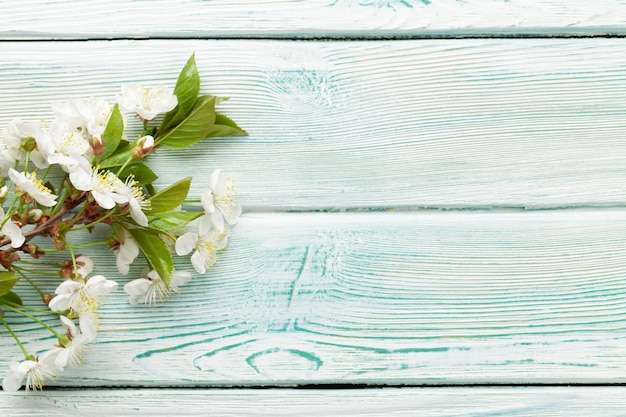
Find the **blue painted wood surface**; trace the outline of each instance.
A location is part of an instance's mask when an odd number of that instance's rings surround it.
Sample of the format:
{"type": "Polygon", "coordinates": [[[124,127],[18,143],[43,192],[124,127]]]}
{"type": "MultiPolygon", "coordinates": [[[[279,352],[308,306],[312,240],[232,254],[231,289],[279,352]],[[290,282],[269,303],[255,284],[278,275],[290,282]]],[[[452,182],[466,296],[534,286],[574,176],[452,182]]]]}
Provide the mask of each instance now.
{"type": "MultiPolygon", "coordinates": [[[[600,384],[624,382],[626,327],[625,233],[626,221],[626,68],[625,39],[600,37],[624,32],[624,4],[620,1],[587,2],[479,1],[463,2],[257,2],[244,5],[227,1],[197,2],[99,2],[36,2],[6,4],[0,18],[0,125],[17,116],[37,119],[51,116],[50,101],[71,97],[114,97],[123,81],[173,85],[179,67],[195,51],[206,92],[233,98],[220,107],[250,132],[248,137],[215,140],[191,152],[154,156],[162,184],[194,174],[193,195],[214,168],[222,168],[236,178],[244,215],[216,268],[206,277],[195,277],[182,293],[153,308],[131,307],[121,292],[108,297],[99,341],[80,369],[63,374],[52,386],[89,388],[85,391],[46,391],[37,395],[0,395],[0,414],[21,416],[124,413],[151,415],[196,415],[208,405],[218,415],[292,414],[297,403],[297,415],[413,415],[418,408],[430,415],[623,415],[623,387],[547,387],[469,388],[474,384],[600,384]],[[353,384],[384,386],[458,384],[462,387],[301,391],[287,388],[300,384],[353,384]],[[279,386],[279,390],[197,390],[192,387],[279,386]],[[478,39],[398,39],[404,36],[466,36],[478,39]],[[536,39],[491,39],[500,35],[547,35],[536,39]],[[144,40],[84,41],[89,38],[148,38],[144,40]],[[331,42],[295,40],[322,36],[336,38],[331,42]],[[552,38],[571,34],[600,36],[596,38],[552,38]],[[353,38],[392,37],[354,42],[353,38]]],[[[46,349],[51,341],[29,323],[15,320],[31,350],[46,349]]],[[[110,252],[87,251],[107,276],[115,276],[110,252]]],[[[0,350],[20,352],[5,335],[0,334],[0,350]]],[[[0,370],[9,368],[10,355],[0,358],[0,370]]],[[[24,301],[37,303],[34,292],[24,301]]]]}

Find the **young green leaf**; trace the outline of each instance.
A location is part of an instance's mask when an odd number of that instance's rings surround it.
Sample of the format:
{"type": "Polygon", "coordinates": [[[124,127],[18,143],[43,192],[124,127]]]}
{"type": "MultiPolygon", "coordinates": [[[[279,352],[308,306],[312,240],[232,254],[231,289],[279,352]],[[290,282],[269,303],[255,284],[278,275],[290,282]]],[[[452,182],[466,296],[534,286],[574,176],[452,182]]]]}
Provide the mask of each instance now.
{"type": "Polygon", "coordinates": [[[233,120],[224,115],[220,114],[216,114],[215,124],[212,131],[207,135],[207,138],[217,137],[234,136],[243,135],[247,135],[247,132],[239,127],[233,120]]]}
{"type": "Polygon", "coordinates": [[[98,165],[100,169],[107,168],[119,167],[127,163],[128,159],[132,157],[131,150],[132,148],[128,142],[121,142],[113,154],[106,158],[101,161],[98,165]]]}
{"type": "Polygon", "coordinates": [[[182,211],[178,212],[169,212],[152,215],[148,215],[149,227],[164,231],[170,231],[182,228],[192,221],[203,215],[203,212],[189,212],[182,211]]]}
{"type": "Polygon", "coordinates": [[[2,271],[0,274],[0,296],[7,294],[19,280],[19,277],[13,273],[9,271],[2,271]]]}
{"type": "Polygon", "coordinates": [[[125,181],[127,177],[132,174],[136,182],[140,185],[150,184],[154,182],[158,177],[148,166],[142,163],[135,163],[137,164],[132,164],[125,168],[119,176],[120,179],[125,181]]]}
{"type": "Polygon", "coordinates": [[[173,92],[177,96],[178,104],[174,109],[165,114],[159,130],[168,130],[173,126],[179,124],[192,109],[198,97],[200,89],[200,78],[195,61],[195,55],[192,54],[178,77],[177,83],[173,92]]]}
{"type": "Polygon", "coordinates": [[[155,194],[150,200],[151,208],[150,213],[153,214],[167,212],[173,210],[183,203],[187,195],[191,183],[192,177],[187,177],[173,184],[161,191],[155,194]]]}
{"type": "Polygon", "coordinates": [[[110,117],[103,134],[104,148],[103,153],[99,156],[97,160],[103,160],[113,153],[117,149],[123,135],[124,128],[123,119],[119,109],[118,104],[115,104],[112,110],[110,117]]]}
{"type": "Polygon", "coordinates": [[[128,230],[136,241],[141,251],[150,265],[159,275],[164,282],[169,286],[173,269],[173,264],[172,257],[165,243],[158,234],[152,231],[140,228],[134,228],[128,230]]]}
{"type": "Polygon", "coordinates": [[[182,149],[188,147],[197,143],[206,137],[213,129],[216,116],[215,111],[215,96],[202,96],[197,101],[191,111],[182,122],[166,132],[159,131],[155,140],[155,145],[163,145],[171,149],[182,149]]]}
{"type": "Polygon", "coordinates": [[[1,296],[0,297],[0,304],[7,303],[20,306],[24,304],[23,303],[21,299],[15,292],[11,291],[10,291],[5,294],[1,296]]]}
{"type": "Polygon", "coordinates": [[[178,99],[178,103],[187,114],[193,107],[198,97],[200,89],[200,79],[195,60],[195,56],[193,53],[182,70],[177,81],[174,92],[178,99]]]}

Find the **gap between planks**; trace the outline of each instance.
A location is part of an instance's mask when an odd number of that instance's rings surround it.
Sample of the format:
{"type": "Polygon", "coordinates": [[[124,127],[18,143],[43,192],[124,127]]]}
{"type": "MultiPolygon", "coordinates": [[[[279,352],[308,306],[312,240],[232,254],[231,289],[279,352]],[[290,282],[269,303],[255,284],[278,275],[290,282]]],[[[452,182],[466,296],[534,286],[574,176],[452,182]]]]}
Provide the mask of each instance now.
{"type": "Polygon", "coordinates": [[[140,36],[129,34],[114,36],[89,36],[53,35],[47,38],[37,34],[30,35],[26,34],[14,37],[2,37],[0,32],[0,42],[39,42],[43,43],[74,42],[146,41],[171,41],[234,40],[248,41],[255,40],[278,41],[381,41],[434,40],[489,39],[579,39],[602,38],[610,39],[621,38],[626,38],[626,28],[611,29],[601,28],[594,28],[574,29],[562,32],[555,31],[549,28],[536,28],[525,30],[498,29],[491,31],[478,30],[452,31],[427,31],[416,33],[408,33],[392,31],[378,31],[370,35],[339,32],[331,35],[317,35],[313,34],[295,35],[291,33],[263,35],[240,35],[192,36],[152,35],[140,36]]]}

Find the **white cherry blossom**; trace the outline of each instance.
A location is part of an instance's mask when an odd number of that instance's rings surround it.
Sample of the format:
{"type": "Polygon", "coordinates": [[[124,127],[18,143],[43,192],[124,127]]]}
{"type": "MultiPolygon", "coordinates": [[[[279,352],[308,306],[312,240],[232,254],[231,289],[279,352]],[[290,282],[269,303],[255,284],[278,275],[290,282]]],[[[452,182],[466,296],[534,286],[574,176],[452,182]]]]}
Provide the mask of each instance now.
{"type": "Polygon", "coordinates": [[[73,168],[78,167],[85,169],[89,166],[89,162],[92,156],[91,147],[79,131],[76,130],[66,123],[58,121],[54,121],[47,131],[40,131],[36,138],[37,144],[42,154],[46,159],[49,164],[58,164],[67,172],[71,171],[73,168]]]}
{"type": "Polygon", "coordinates": [[[177,97],[174,95],[173,90],[162,86],[146,87],[139,84],[124,84],[121,89],[121,95],[117,98],[120,109],[126,112],[136,112],[143,120],[151,120],[160,114],[172,110],[177,104],[177,97]]]}
{"type": "Polygon", "coordinates": [[[143,210],[150,210],[150,204],[142,190],[137,184],[133,177],[129,176],[125,184],[123,184],[120,194],[128,199],[129,211],[132,219],[139,225],[144,227],[148,227],[148,219],[143,210]]]}
{"type": "Polygon", "coordinates": [[[90,348],[89,343],[94,341],[87,335],[81,332],[74,322],[66,316],[60,316],[61,323],[68,330],[68,337],[70,341],[68,345],[60,348],[55,360],[55,364],[58,369],[63,369],[67,366],[74,368],[78,367],[82,362],[83,354],[90,348]]]}
{"type": "Polygon", "coordinates": [[[123,192],[124,184],[116,175],[109,171],[101,172],[94,170],[87,171],[80,169],[70,172],[69,178],[76,189],[83,191],[89,191],[99,206],[108,210],[113,208],[116,204],[124,204],[128,203],[128,198],[121,194],[123,192]]]}
{"type": "Polygon", "coordinates": [[[199,233],[189,232],[185,233],[176,240],[175,249],[177,255],[184,256],[194,251],[191,257],[191,262],[194,268],[198,273],[203,274],[214,265],[217,259],[217,253],[226,247],[227,238],[225,233],[215,229],[211,229],[210,220],[206,215],[200,218],[198,225],[199,233]]]}
{"type": "Polygon", "coordinates": [[[116,257],[116,264],[119,272],[124,275],[128,274],[130,265],[131,265],[140,253],[139,247],[135,239],[130,235],[125,228],[122,236],[119,236],[119,245],[113,250],[116,257]]]}
{"type": "MultiPolygon", "coordinates": [[[[19,248],[25,243],[25,239],[20,228],[16,224],[11,221],[11,219],[7,219],[5,223],[1,226],[1,231],[5,236],[9,238],[11,242],[11,246],[14,248],[19,248]]],[[[0,221],[4,220],[5,214],[4,209],[0,207],[0,221]]]]}
{"type": "Polygon", "coordinates": [[[53,103],[53,110],[58,119],[70,125],[76,131],[82,135],[85,140],[90,141],[94,138],[101,138],[104,132],[112,111],[112,107],[107,101],[97,98],[83,99],[85,100],[77,99],[53,103]]]}
{"type": "Polygon", "coordinates": [[[183,285],[191,279],[191,274],[186,271],[173,270],[169,289],[156,271],[152,270],[143,277],[136,279],[125,284],[124,289],[130,296],[129,300],[132,305],[140,303],[151,305],[158,300],[163,300],[174,291],[178,290],[179,286],[183,285]]]}
{"type": "Polygon", "coordinates": [[[107,280],[103,275],[96,275],[87,279],[78,279],[76,280],[68,279],[61,283],[55,291],[56,296],[49,302],[49,308],[54,311],[61,311],[70,310],[77,313],[92,312],[101,306],[101,297],[113,291],[117,288],[117,283],[111,280],[107,280]]]}
{"type": "Polygon", "coordinates": [[[51,207],[55,205],[57,196],[55,195],[38,180],[35,173],[22,173],[18,172],[12,168],[10,168],[8,173],[9,177],[13,182],[16,188],[27,194],[40,204],[47,207],[51,207]]]}
{"type": "Polygon", "coordinates": [[[43,384],[46,379],[56,376],[59,370],[55,362],[58,349],[52,349],[40,355],[34,360],[25,360],[19,363],[10,363],[10,373],[2,380],[2,387],[4,391],[13,392],[19,390],[26,379],[25,386],[26,391],[42,389],[43,384]]]}
{"type": "MultiPolygon", "coordinates": [[[[2,140],[11,159],[21,161],[25,161],[26,152],[22,145],[24,140],[28,138],[36,138],[41,130],[39,122],[29,122],[16,118],[11,121],[3,130],[2,140]]],[[[47,168],[48,163],[37,148],[30,153],[30,159],[38,168],[42,169],[47,168]]]]}
{"type": "Polygon", "coordinates": [[[202,208],[208,213],[215,228],[219,231],[224,231],[224,221],[230,224],[237,223],[242,212],[241,208],[234,193],[234,182],[231,178],[226,176],[219,170],[215,170],[210,177],[209,182],[209,189],[204,190],[201,195],[202,208]]]}

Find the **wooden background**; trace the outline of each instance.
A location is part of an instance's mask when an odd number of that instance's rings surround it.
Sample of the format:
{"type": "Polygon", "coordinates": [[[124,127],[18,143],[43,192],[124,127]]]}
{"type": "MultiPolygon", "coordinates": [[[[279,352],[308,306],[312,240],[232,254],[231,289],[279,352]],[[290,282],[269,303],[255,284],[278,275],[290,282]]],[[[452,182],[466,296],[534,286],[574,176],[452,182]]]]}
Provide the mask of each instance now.
{"type": "MultiPolygon", "coordinates": [[[[197,195],[213,169],[220,168],[235,177],[244,214],[215,270],[194,278],[182,293],[155,307],[130,306],[122,290],[108,297],[98,342],[79,370],[65,373],[40,394],[0,393],[0,416],[137,415],[312,415],[553,416],[626,415],[626,280],[626,2],[621,0],[476,0],[146,1],[112,0],[107,2],[30,0],[3,3],[0,15],[0,127],[16,116],[28,119],[49,118],[51,100],[95,96],[113,100],[123,81],[173,85],[185,60],[194,51],[206,93],[232,97],[219,108],[247,130],[250,136],[213,140],[194,149],[152,158],[162,185],[193,174],[192,195],[197,195]]],[[[30,323],[15,321],[30,350],[46,349],[52,340],[30,323]]],[[[0,371],[21,354],[4,332],[0,336],[0,371]]],[[[99,266],[111,265],[112,253],[90,251],[99,266]]],[[[97,271],[123,284],[114,267],[97,271]]]]}

